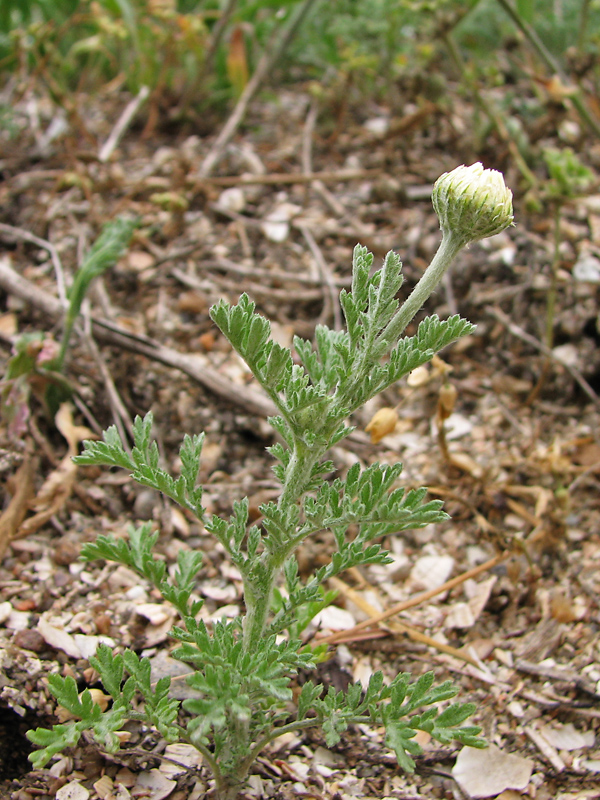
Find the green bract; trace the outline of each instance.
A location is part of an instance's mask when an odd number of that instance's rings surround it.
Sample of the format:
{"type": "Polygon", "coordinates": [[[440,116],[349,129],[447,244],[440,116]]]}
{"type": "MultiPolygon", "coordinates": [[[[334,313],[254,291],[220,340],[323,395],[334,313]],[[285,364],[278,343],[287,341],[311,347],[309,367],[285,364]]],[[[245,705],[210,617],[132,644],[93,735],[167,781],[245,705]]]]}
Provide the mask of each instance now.
{"type": "Polygon", "coordinates": [[[460,166],[448,173],[444,173],[435,183],[432,196],[432,200],[443,233],[459,238],[464,244],[495,235],[513,224],[512,192],[506,187],[502,173],[495,170],[485,169],[480,162],[469,166],[460,166]]]}
{"type": "Polygon", "coordinates": [[[324,652],[304,646],[302,633],[316,613],[335,598],[326,581],[351,567],[389,563],[382,538],[447,519],[439,501],[427,501],[425,488],[406,491],[398,485],[403,465],[353,465],[345,476],[329,481],[324,477],[335,469],[326,452],[353,430],[346,419],[370,399],[430,359],[439,350],[474,330],[469,322],[455,315],[444,321],[429,315],[409,337],[402,333],[436,285],[462,245],[511,224],[510,194],[499,176],[476,165],[441,177],[433,195],[444,233],[440,249],[408,300],[400,305],[397,296],[403,281],[399,256],[389,252],[379,270],[371,272],[373,256],[361,245],[354,249],[352,289],[339,295],[347,329],[339,331],[318,325],[313,343],[296,337],[294,354],[271,339],[271,326],[245,294],[234,307],[222,301],[211,309],[212,319],[245,362],[278,411],[270,421],[279,438],[270,449],[281,490],[278,500],[261,505],[261,524],[250,525],[248,498],[235,502],[228,520],[207,513],[197,481],[204,435],[185,436],[180,449],[181,473],[175,478],[161,467],[158,447],[152,439],[152,415],[134,421],[134,448],[129,452],[113,426],[105,432],[103,441],[87,441],[77,463],[125,468],[139,484],[154,488],[178,503],[217,539],[241,574],[246,612],[238,618],[209,625],[202,619],[202,601],[194,597],[203,554],[181,549],[172,575],[152,551],[159,535],[149,523],[130,530],[128,540],[103,535],[82,549],[83,558],[113,560],[135,571],[177,609],[181,622],[171,633],[180,645],[171,655],[193,668],[186,680],[194,695],[181,704],[169,695],[170,678],[151,682],[149,661],[126,649],[121,655],[102,644],[91,662],[114,702],[104,713],[87,690],[80,695],[73,679],[50,675],[49,690],[79,720],[29,732],[29,738],[41,748],[30,757],[38,769],[88,730],[103,749],[114,754],[120,747],[119,732],[128,718],[153,726],[167,741],[180,741],[196,746],[214,777],[217,800],[233,800],[243,788],[252,763],[267,744],[284,733],[320,726],[328,745],[336,744],[350,725],[366,723],[385,728],[385,745],[395,751],[400,767],[410,772],[421,749],[414,737],[419,729],[445,745],[452,740],[476,747],[485,746],[477,727],[462,725],[475,709],[470,703],[438,707],[457,693],[448,680],[436,686],[431,671],[414,680],[405,672],[386,682],[381,672],[374,673],[366,687],[357,682],[346,692],[326,691],[309,681],[302,686],[294,709],[292,687],[297,672],[313,669],[324,652]],[[302,580],[295,552],[306,539],[329,530],[332,549],[327,563],[302,580]],[[462,239],[447,235],[446,226],[459,224],[462,239]]]}

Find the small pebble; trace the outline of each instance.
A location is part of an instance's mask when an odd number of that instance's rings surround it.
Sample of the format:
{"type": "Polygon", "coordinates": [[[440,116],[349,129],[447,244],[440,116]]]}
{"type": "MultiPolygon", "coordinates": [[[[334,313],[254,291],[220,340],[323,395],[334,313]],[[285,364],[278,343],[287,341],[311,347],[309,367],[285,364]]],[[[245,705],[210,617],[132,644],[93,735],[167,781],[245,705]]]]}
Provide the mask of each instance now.
{"type": "Polygon", "coordinates": [[[150,489],[140,491],[135,500],[134,505],[134,513],[137,518],[143,520],[149,520],[153,519],[154,510],[157,504],[157,493],[150,489]]]}
{"type": "Polygon", "coordinates": [[[47,649],[47,645],[42,635],[36,630],[24,629],[16,632],[13,639],[14,644],[18,647],[37,653],[39,653],[47,649]]]}
{"type": "Polygon", "coordinates": [[[54,563],[60,566],[67,566],[74,562],[79,558],[80,552],[80,544],[71,539],[63,536],[57,543],[52,554],[52,559],[54,563]]]}

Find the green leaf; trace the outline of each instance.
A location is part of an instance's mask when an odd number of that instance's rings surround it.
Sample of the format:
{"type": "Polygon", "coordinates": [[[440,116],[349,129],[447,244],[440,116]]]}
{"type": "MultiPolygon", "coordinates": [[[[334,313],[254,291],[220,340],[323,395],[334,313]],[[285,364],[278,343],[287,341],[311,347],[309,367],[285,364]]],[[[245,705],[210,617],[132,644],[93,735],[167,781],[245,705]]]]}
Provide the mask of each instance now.
{"type": "Polygon", "coordinates": [[[134,231],[138,224],[138,220],[119,217],[104,225],[101,233],[88,252],[81,266],[75,275],[73,283],[68,293],[70,304],[69,316],[77,316],[86,293],[92,280],[110,268],[114,266],[129,244],[134,231]]]}
{"type": "Polygon", "coordinates": [[[82,454],[73,458],[74,463],[82,465],[95,465],[116,466],[131,470],[135,470],[135,463],[129,454],[125,451],[119,435],[116,426],[110,426],[103,434],[103,442],[98,442],[87,440],[83,441],[84,449],[82,454]]]}
{"type": "Polygon", "coordinates": [[[35,769],[42,769],[53,757],[53,756],[67,748],[76,746],[84,729],[75,723],[55,725],[52,729],[36,728],[38,729],[28,731],[26,735],[29,740],[43,749],[31,753],[28,757],[35,769]]]}
{"type": "Polygon", "coordinates": [[[436,718],[436,726],[440,728],[454,727],[460,724],[473,714],[477,708],[475,704],[471,703],[457,703],[451,705],[436,718]]]}
{"type": "Polygon", "coordinates": [[[416,755],[422,754],[422,749],[417,743],[412,740],[417,731],[409,727],[404,722],[391,722],[386,725],[385,744],[393,750],[400,766],[405,772],[413,773],[415,769],[415,763],[413,759],[409,754],[416,755]]]}
{"type": "Polygon", "coordinates": [[[90,693],[88,689],[84,690],[80,699],[78,688],[74,679],[69,676],[64,678],[54,673],[48,676],[48,685],[50,690],[61,706],[65,708],[74,715],[83,719],[89,717],[92,711],[94,704],[90,693]]]}
{"type": "Polygon", "coordinates": [[[323,690],[323,686],[320,684],[316,685],[311,681],[307,681],[303,686],[297,701],[297,719],[302,720],[307,716],[308,712],[312,710],[315,702],[320,696],[323,690]]]}
{"type": "Polygon", "coordinates": [[[114,699],[118,699],[122,697],[121,685],[123,678],[123,657],[120,655],[113,655],[111,648],[101,642],[97,648],[96,655],[89,658],[90,665],[99,673],[103,685],[106,690],[114,699]]]}

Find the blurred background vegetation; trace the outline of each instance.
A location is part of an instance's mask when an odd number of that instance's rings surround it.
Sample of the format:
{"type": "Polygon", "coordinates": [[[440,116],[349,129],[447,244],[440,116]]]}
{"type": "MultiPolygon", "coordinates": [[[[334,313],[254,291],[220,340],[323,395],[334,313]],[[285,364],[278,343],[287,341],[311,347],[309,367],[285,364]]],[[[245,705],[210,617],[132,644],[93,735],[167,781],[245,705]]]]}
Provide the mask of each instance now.
{"type": "MultiPolygon", "coordinates": [[[[54,93],[93,92],[108,84],[124,86],[134,93],[145,84],[167,104],[183,108],[226,105],[242,92],[259,58],[302,0],[109,0],[2,0],[0,7],[0,67],[4,77],[43,78],[54,93]]],[[[539,65],[523,47],[526,38],[505,9],[508,2],[525,26],[529,25],[561,67],[580,78],[595,70],[600,41],[600,2],[594,0],[345,0],[316,3],[293,37],[271,82],[319,81],[324,89],[350,91],[350,98],[360,102],[365,96],[392,103],[404,81],[424,81],[420,92],[438,97],[444,93],[444,76],[457,67],[448,51],[448,36],[465,59],[465,84],[474,77],[483,85],[511,85],[520,72],[541,83],[552,76],[539,72],[539,65]]]]}
{"type": "Polygon", "coordinates": [[[390,119],[442,115],[451,120],[459,97],[471,110],[467,124],[471,145],[469,155],[485,159],[488,145],[496,153],[498,145],[517,167],[532,205],[542,208],[536,170],[548,178],[544,148],[554,135],[567,147],[584,150],[585,136],[600,137],[600,0],[290,0],[1,0],[0,9],[0,132],[5,138],[19,135],[12,111],[34,86],[81,124],[81,96],[108,98],[121,91],[149,93],[149,100],[140,112],[145,138],[159,129],[191,124],[195,133],[208,135],[219,128],[239,102],[241,120],[257,90],[277,91],[286,87],[307,93],[319,109],[322,132],[337,135],[350,117],[359,122],[380,112],[390,119]]]}

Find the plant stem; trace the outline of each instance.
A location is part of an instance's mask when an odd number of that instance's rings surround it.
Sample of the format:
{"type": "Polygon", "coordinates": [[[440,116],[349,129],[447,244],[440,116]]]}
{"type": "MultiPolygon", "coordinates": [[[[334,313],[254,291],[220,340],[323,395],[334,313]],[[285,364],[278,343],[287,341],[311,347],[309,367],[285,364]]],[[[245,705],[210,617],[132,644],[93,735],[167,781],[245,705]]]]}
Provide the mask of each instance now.
{"type": "MultiPolygon", "coordinates": [[[[554,249],[550,277],[550,283],[546,300],[546,314],[544,343],[548,351],[551,352],[554,344],[554,330],[558,284],[558,272],[560,261],[560,234],[561,204],[556,202],[553,209],[554,233],[554,249]]],[[[543,388],[550,370],[551,360],[550,355],[546,355],[537,383],[530,393],[526,400],[526,405],[530,405],[537,399],[543,388]]]]}
{"type": "MultiPolygon", "coordinates": [[[[243,639],[245,652],[254,652],[264,635],[267,624],[273,590],[283,564],[295,546],[294,534],[296,530],[290,530],[284,543],[275,551],[265,551],[261,560],[261,571],[258,577],[252,576],[247,579],[244,587],[246,606],[246,614],[243,625],[243,639]]],[[[285,481],[278,503],[278,508],[284,510],[296,504],[302,495],[314,465],[323,453],[323,447],[319,446],[311,449],[296,436],[292,453],[286,472],[285,481]]]]}
{"type": "Polygon", "coordinates": [[[64,363],[74,325],[78,315],[78,310],[74,314],[71,306],[66,315],[59,354],[55,362],[55,368],[58,372],[62,372],[64,367],[64,363]]]}
{"type": "Polygon", "coordinates": [[[391,321],[378,338],[378,342],[385,340],[393,344],[398,340],[405,329],[438,285],[458,253],[467,243],[463,238],[459,238],[452,232],[444,232],[440,245],[430,264],[412,292],[391,321]]]}
{"type": "Polygon", "coordinates": [[[537,180],[527,164],[517,144],[508,129],[501,114],[496,109],[491,101],[485,97],[479,89],[477,82],[465,67],[461,54],[452,35],[449,31],[441,36],[447,48],[452,61],[461,79],[472,93],[476,104],[486,115],[509,150],[522,176],[532,188],[537,184],[537,180]]]}
{"type": "Polygon", "coordinates": [[[590,4],[590,0],[583,0],[580,10],[578,30],[576,45],[577,51],[582,52],[585,44],[586,36],[588,32],[588,25],[590,4]]]}
{"type": "MultiPolygon", "coordinates": [[[[361,361],[357,366],[357,375],[361,377],[371,361],[368,356],[373,347],[384,342],[388,342],[388,349],[394,346],[409,323],[438,285],[457,254],[467,243],[465,239],[451,232],[444,232],[440,245],[431,263],[413,291],[384,331],[373,341],[366,346],[361,361]]],[[[284,562],[297,544],[293,529],[287,533],[286,541],[275,551],[265,551],[262,557],[260,573],[249,576],[245,581],[244,592],[246,603],[246,614],[243,626],[243,644],[245,652],[254,652],[265,633],[273,589],[284,562]]],[[[325,449],[323,445],[308,447],[297,434],[294,439],[291,457],[287,467],[283,489],[278,502],[278,509],[284,510],[296,504],[304,491],[314,465],[323,454],[325,449]]]]}

